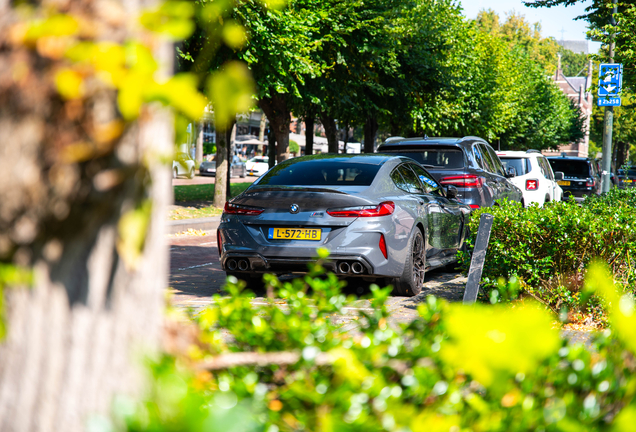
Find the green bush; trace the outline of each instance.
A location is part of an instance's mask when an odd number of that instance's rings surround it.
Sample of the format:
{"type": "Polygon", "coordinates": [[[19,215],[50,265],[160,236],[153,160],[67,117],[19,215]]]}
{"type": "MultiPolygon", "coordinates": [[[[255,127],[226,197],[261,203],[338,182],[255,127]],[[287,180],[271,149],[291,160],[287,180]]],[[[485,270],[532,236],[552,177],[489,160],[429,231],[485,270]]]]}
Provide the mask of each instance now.
{"type": "MultiPolygon", "coordinates": [[[[596,257],[607,264],[622,288],[633,292],[635,286],[636,232],[636,191],[613,189],[609,194],[588,199],[580,206],[571,201],[550,203],[541,208],[534,206],[523,208],[517,203],[504,201],[500,206],[480,209],[474,213],[471,222],[472,237],[468,240],[469,252],[473,244],[479,223],[479,216],[483,213],[491,213],[494,217],[493,225],[482,277],[482,287],[485,295],[491,298],[501,296],[506,280],[516,280],[522,293],[532,296],[558,312],[563,306],[575,311],[579,306],[586,267],[596,257]]],[[[470,253],[462,253],[459,260],[466,271],[470,264],[470,253]]],[[[587,307],[598,310],[598,302],[593,302],[587,307]]]]}
{"type": "MultiPolygon", "coordinates": [[[[312,275],[283,283],[272,276],[266,276],[278,299],[265,305],[251,303],[253,294],[242,290],[243,284],[230,277],[227,287],[229,297],[215,296],[213,305],[193,317],[198,335],[189,345],[150,363],[151,388],[142,402],[121,399],[114,403],[118,429],[132,431],[410,431],[565,431],[630,430],[635,423],[636,362],[633,354],[636,350],[636,317],[633,305],[618,308],[611,314],[616,332],[607,330],[593,337],[589,346],[568,344],[552,324],[552,316],[542,308],[500,305],[453,306],[430,297],[418,309],[420,318],[408,325],[390,325],[385,302],[390,290],[372,287],[372,308],[360,309],[353,316],[335,275],[321,276],[318,265],[312,275]]],[[[589,287],[605,295],[612,304],[620,303],[610,280],[601,268],[591,271],[589,287]]]]}

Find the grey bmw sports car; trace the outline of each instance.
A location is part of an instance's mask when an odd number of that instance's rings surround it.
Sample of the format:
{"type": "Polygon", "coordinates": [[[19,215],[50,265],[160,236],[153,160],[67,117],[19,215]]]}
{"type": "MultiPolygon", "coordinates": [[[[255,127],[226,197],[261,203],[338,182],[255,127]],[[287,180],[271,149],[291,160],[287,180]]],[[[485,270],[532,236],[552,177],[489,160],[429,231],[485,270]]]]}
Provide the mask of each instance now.
{"type": "Polygon", "coordinates": [[[422,166],[410,158],[378,154],[363,155],[315,155],[290,159],[275,166],[251,185],[245,192],[226,203],[217,236],[222,267],[228,274],[247,281],[248,285],[257,285],[265,272],[279,273],[306,272],[308,263],[314,261],[319,247],[328,248],[330,255],[326,267],[342,277],[359,277],[393,285],[399,295],[416,295],[421,291],[426,270],[455,262],[457,249],[462,248],[468,231],[469,206],[458,203],[456,197],[457,191],[453,186],[443,189],[422,166]]]}

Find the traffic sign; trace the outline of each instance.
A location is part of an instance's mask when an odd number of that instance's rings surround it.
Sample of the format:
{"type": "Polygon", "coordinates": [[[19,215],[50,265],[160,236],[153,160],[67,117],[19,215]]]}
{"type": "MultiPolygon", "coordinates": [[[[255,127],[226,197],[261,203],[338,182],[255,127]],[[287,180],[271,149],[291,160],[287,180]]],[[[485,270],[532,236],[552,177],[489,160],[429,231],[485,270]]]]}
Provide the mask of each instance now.
{"type": "Polygon", "coordinates": [[[620,106],[621,102],[620,93],[622,89],[622,64],[601,64],[599,68],[598,104],[598,106],[620,106]]]}

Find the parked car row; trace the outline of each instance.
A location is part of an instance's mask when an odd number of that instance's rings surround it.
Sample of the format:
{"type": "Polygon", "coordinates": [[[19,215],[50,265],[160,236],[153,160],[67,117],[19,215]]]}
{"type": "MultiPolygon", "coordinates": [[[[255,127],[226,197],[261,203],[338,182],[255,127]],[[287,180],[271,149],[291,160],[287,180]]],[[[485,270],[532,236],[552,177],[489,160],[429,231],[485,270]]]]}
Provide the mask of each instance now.
{"type": "MultiPolygon", "coordinates": [[[[465,244],[472,209],[497,205],[498,200],[507,199],[527,206],[570,198],[581,200],[584,196],[599,192],[600,180],[595,164],[587,158],[546,157],[537,150],[496,152],[486,141],[478,137],[448,138],[388,138],[375,155],[312,155],[287,160],[269,169],[267,157],[255,157],[246,164],[247,174],[260,176],[244,193],[226,203],[217,235],[221,266],[227,273],[247,282],[249,286],[259,287],[263,273],[305,273],[308,264],[314,261],[320,246],[331,251],[326,267],[343,278],[357,278],[393,285],[398,294],[415,295],[421,292],[425,271],[452,263],[465,244]]],[[[623,172],[623,184],[630,184],[631,174],[636,182],[636,172],[623,172]]]]}

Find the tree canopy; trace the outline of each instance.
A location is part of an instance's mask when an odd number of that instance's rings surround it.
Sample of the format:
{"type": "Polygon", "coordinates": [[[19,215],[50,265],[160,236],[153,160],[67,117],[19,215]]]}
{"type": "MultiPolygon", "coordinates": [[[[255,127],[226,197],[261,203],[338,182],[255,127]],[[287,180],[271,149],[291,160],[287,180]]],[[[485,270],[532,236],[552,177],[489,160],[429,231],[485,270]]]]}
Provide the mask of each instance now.
{"type": "MultiPolygon", "coordinates": [[[[267,116],[278,145],[278,159],[287,157],[290,111],[303,118],[318,117],[326,129],[331,152],[337,152],[337,127],[365,127],[365,141],[373,141],[378,129],[401,135],[478,135],[490,140],[501,139],[514,148],[553,148],[582,136],[578,111],[547,77],[555,70],[558,47],[554,39],[540,37],[540,25],[528,23],[522,15],[510,13],[502,23],[492,10],[482,11],[475,21],[464,18],[460,5],[451,0],[432,2],[420,0],[343,0],[289,0],[283,8],[267,9],[257,0],[226,2],[227,16],[245,37],[213,48],[217,54],[213,62],[197,62],[218,30],[213,14],[199,13],[196,33],[180,47],[181,67],[214,73],[224,62],[235,59],[245,62],[255,81],[254,97],[267,116]]],[[[372,152],[373,146],[366,145],[364,150],[372,152]]]]}

